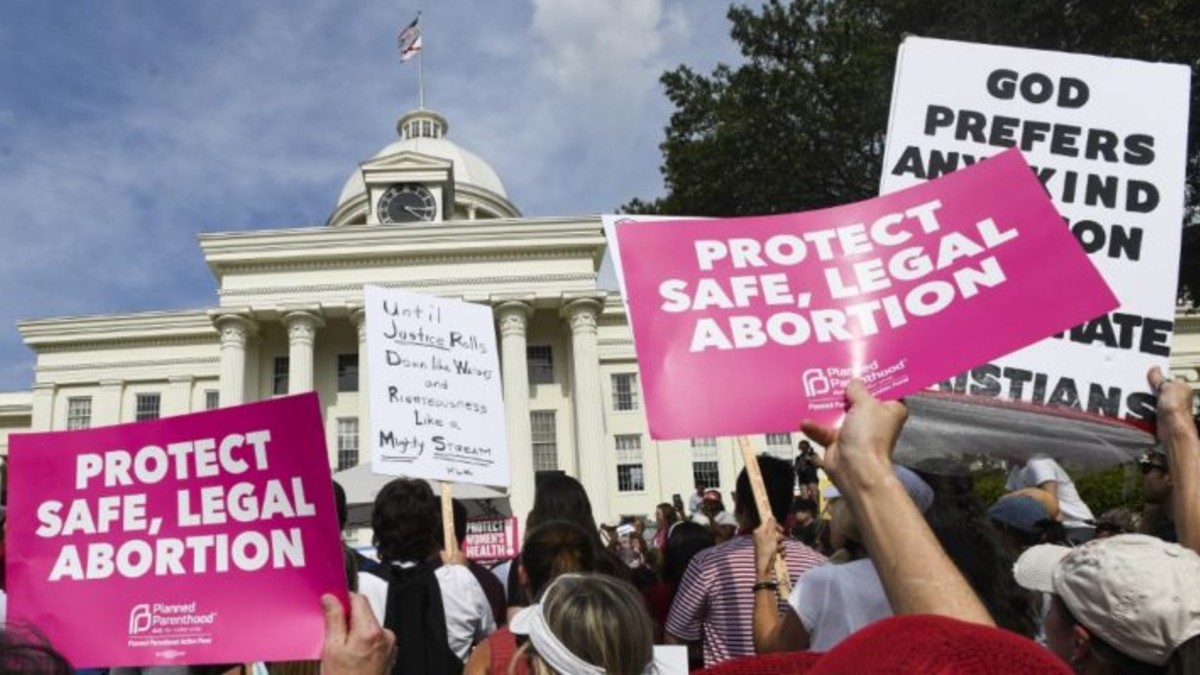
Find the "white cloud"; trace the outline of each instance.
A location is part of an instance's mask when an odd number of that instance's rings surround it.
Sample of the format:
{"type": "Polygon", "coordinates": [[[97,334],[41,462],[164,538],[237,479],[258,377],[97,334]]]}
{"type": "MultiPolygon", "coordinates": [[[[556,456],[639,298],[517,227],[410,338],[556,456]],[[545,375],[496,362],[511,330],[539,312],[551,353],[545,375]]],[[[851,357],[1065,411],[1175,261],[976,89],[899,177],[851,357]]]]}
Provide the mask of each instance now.
{"type": "MultiPolygon", "coordinates": [[[[329,214],[344,180],[359,163],[395,138],[394,120],[416,104],[416,63],[399,64],[394,56],[395,33],[416,11],[387,1],[283,0],[216,4],[165,0],[137,5],[82,3],[71,24],[61,24],[53,10],[0,8],[0,79],[6,94],[0,117],[0,289],[0,389],[27,388],[30,357],[11,323],[18,317],[90,314],[211,305],[214,285],[194,239],[197,232],[320,225],[329,214]]],[[[573,214],[610,210],[633,196],[652,196],[659,188],[657,145],[669,112],[656,83],[662,71],[686,61],[702,69],[727,53],[722,6],[678,0],[532,0],[529,4],[442,0],[423,15],[427,102],[450,118],[451,138],[495,166],[517,206],[530,215],[573,214]]]]}

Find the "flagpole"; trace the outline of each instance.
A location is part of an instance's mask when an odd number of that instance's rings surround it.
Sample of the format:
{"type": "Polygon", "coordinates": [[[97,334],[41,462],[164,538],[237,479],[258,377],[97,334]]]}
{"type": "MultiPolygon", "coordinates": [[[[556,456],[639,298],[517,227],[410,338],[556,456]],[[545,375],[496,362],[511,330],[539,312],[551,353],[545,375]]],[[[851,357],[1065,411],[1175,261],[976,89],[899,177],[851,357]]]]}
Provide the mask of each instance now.
{"type": "Polygon", "coordinates": [[[423,69],[423,48],[418,53],[419,83],[419,108],[423,110],[425,108],[424,103],[424,92],[423,69]]]}

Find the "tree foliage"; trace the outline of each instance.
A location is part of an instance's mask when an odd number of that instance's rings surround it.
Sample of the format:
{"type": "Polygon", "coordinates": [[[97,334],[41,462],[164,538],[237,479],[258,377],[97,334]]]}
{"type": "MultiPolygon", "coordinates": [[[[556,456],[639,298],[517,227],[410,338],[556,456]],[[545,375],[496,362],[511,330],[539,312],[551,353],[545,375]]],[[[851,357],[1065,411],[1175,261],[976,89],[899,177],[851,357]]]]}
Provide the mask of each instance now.
{"type": "MultiPolygon", "coordinates": [[[[732,38],[739,44],[746,63],[736,68],[722,65],[706,76],[683,65],[661,76],[666,94],[675,107],[661,147],[666,195],[652,201],[634,199],[623,207],[626,212],[728,217],[800,211],[859,200],[877,194],[897,49],[906,33],[939,38],[1188,64],[1193,70],[1191,109],[1200,110],[1200,3],[1195,0],[1050,0],[1035,3],[1022,0],[793,0],[770,0],[757,9],[734,5],[728,10],[732,38]]],[[[1189,120],[1186,223],[1180,293],[1200,305],[1200,177],[1200,114],[1189,120]]]]}

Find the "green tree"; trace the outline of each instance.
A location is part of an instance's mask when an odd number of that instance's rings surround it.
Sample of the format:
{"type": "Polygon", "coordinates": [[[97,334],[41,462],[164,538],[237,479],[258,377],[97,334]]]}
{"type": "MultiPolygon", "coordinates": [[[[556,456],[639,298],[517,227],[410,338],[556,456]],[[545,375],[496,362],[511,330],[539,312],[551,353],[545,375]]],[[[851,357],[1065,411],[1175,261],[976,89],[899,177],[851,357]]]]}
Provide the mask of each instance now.
{"type": "MultiPolygon", "coordinates": [[[[650,201],[635,198],[623,207],[626,212],[720,216],[756,215],[806,210],[859,200],[877,194],[897,48],[906,33],[940,38],[1188,64],[1193,69],[1192,109],[1200,109],[1200,90],[1194,83],[1200,72],[1200,4],[1193,0],[1050,0],[1034,3],[1023,0],[794,0],[770,0],[758,8],[734,6],[728,10],[732,38],[739,44],[746,62],[736,68],[722,65],[706,76],[683,65],[662,75],[666,94],[675,107],[661,147],[666,196],[650,201]]],[[[1190,118],[1187,172],[1188,195],[1179,294],[1200,306],[1200,190],[1200,114],[1190,118]]]]}

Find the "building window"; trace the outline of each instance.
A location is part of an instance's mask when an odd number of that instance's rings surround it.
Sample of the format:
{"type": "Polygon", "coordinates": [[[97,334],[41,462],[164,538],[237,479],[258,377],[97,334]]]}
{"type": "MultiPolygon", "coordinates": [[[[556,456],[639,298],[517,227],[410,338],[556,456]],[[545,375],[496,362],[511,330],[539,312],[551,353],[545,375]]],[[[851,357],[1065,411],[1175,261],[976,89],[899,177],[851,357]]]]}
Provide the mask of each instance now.
{"type": "Polygon", "coordinates": [[[358,380],[359,354],[339,354],[337,358],[337,392],[357,392],[359,384],[358,380]]]}
{"type": "Polygon", "coordinates": [[[615,441],[618,487],[619,492],[639,492],[645,489],[643,458],[640,434],[624,434],[615,436],[615,441]]]}
{"type": "Polygon", "coordinates": [[[781,446],[790,449],[791,447],[791,437],[790,433],[784,433],[782,434],[766,434],[766,444],[769,446],[781,446]]]}
{"type": "Polygon", "coordinates": [[[150,393],[148,394],[137,394],[136,398],[135,421],[141,421],[158,419],[160,417],[161,395],[157,393],[150,393]]]}
{"type": "Polygon", "coordinates": [[[552,350],[548,345],[527,346],[528,379],[530,384],[552,384],[554,380],[554,374],[552,350]]]}
{"type": "Polygon", "coordinates": [[[220,401],[219,390],[205,390],[205,410],[212,410],[220,407],[220,401]]]}
{"type": "Polygon", "coordinates": [[[780,434],[766,434],[767,454],[782,459],[790,460],[792,457],[792,440],[790,432],[780,434]]]}
{"type": "Polygon", "coordinates": [[[337,418],[337,472],[357,466],[359,462],[359,423],[357,417],[337,418]]]}
{"type": "Polygon", "coordinates": [[[693,473],[693,484],[708,487],[716,487],[720,485],[720,475],[718,462],[714,461],[693,461],[692,467],[693,473]]]}
{"type": "Polygon", "coordinates": [[[72,397],[68,399],[67,422],[67,430],[73,430],[86,429],[90,428],[92,405],[92,397],[72,397]]]}
{"type": "Polygon", "coordinates": [[[273,395],[284,395],[288,393],[289,385],[289,372],[290,364],[288,356],[276,356],[273,362],[273,378],[272,391],[273,395]]]}
{"type": "Polygon", "coordinates": [[[555,410],[536,410],[530,412],[532,447],[533,467],[535,472],[554,470],[558,470],[557,440],[555,410]]]}
{"type": "Polygon", "coordinates": [[[691,440],[692,452],[692,462],[693,484],[708,487],[718,487],[720,483],[720,476],[717,452],[717,439],[713,437],[706,438],[695,438],[691,440]]]}
{"type": "Polygon", "coordinates": [[[634,411],[638,410],[637,375],[633,373],[612,374],[613,398],[613,406],[615,411],[634,411]]]}

